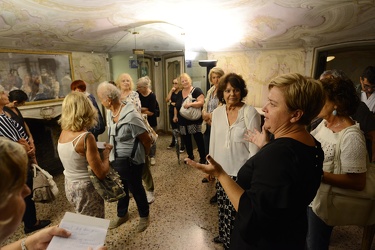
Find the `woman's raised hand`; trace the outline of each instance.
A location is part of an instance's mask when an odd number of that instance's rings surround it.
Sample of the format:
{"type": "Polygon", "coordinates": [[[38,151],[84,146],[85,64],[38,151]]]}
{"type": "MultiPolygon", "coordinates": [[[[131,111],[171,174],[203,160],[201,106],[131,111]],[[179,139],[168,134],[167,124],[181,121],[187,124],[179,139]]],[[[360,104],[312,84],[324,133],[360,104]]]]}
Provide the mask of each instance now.
{"type": "Polygon", "coordinates": [[[260,148],[261,148],[266,144],[269,142],[269,132],[265,129],[264,125],[262,128],[262,132],[260,132],[256,129],[255,128],[252,130],[247,130],[247,131],[244,135],[244,140],[245,140],[254,144],[260,148]]]}
{"type": "Polygon", "coordinates": [[[185,163],[196,168],[201,171],[215,177],[218,177],[220,174],[225,173],[225,172],[219,163],[218,163],[209,155],[207,155],[206,158],[209,164],[202,164],[188,158],[185,158],[185,163]]]}

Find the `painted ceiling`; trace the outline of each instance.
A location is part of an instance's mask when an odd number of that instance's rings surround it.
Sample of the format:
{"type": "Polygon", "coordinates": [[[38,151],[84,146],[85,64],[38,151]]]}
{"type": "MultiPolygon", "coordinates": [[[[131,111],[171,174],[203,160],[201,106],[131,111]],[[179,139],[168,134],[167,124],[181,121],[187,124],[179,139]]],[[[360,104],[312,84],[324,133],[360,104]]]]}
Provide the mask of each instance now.
{"type": "Polygon", "coordinates": [[[281,49],[301,47],[312,47],[345,42],[375,40],[375,5],[374,0],[224,0],[79,0],[0,0],[0,49],[23,49],[32,50],[97,52],[104,53],[124,51],[130,51],[135,48],[145,49],[148,54],[160,55],[175,51],[191,50],[196,51],[231,51],[261,49],[281,49]]]}

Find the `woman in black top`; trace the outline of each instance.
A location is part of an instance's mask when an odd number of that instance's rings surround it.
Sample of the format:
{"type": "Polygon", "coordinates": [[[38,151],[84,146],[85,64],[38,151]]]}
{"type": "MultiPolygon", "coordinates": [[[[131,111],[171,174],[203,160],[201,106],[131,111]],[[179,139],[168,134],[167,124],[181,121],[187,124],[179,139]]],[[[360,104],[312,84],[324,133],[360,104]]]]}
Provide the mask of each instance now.
{"type": "MultiPolygon", "coordinates": [[[[169,103],[169,118],[170,124],[173,130],[176,129],[178,129],[178,123],[176,123],[173,121],[174,113],[174,109],[176,105],[177,97],[178,99],[178,94],[181,90],[181,87],[179,83],[177,78],[173,80],[173,86],[169,92],[167,97],[166,98],[166,102],[169,103]]],[[[172,135],[172,140],[169,146],[168,145],[168,149],[175,147],[175,141],[176,139],[174,135],[172,135]]],[[[181,146],[180,150],[184,151],[184,146],[182,142],[181,141],[181,146]]]]}
{"type": "Polygon", "coordinates": [[[191,135],[193,135],[198,148],[201,164],[205,162],[205,152],[203,136],[201,132],[202,124],[202,116],[197,120],[190,120],[185,118],[180,115],[179,111],[184,101],[188,96],[191,92],[193,98],[195,98],[195,101],[185,105],[189,106],[184,108],[191,108],[189,107],[198,108],[202,108],[204,101],[204,94],[200,88],[196,88],[192,86],[192,81],[189,75],[183,72],[179,78],[182,85],[182,91],[179,92],[177,97],[174,115],[173,121],[178,122],[180,129],[181,136],[182,136],[184,141],[186,150],[190,159],[194,159],[193,148],[192,142],[191,135]]]}
{"type": "Polygon", "coordinates": [[[187,159],[188,163],[197,168],[218,178],[220,182],[237,212],[234,226],[231,236],[230,249],[267,249],[304,250],[307,228],[307,219],[306,208],[313,199],[320,184],[322,174],[323,152],[319,143],[305,128],[320,111],[324,103],[325,98],[322,86],[320,82],[310,78],[306,78],[299,74],[287,74],[275,78],[269,85],[268,101],[263,108],[265,122],[261,133],[257,131],[248,132],[248,140],[254,143],[261,148],[259,152],[249,159],[239,171],[237,177],[237,182],[233,181],[218,163],[208,155],[208,165],[199,164],[187,159]],[[273,141],[267,142],[268,132],[272,133],[274,137],[273,141]]]}

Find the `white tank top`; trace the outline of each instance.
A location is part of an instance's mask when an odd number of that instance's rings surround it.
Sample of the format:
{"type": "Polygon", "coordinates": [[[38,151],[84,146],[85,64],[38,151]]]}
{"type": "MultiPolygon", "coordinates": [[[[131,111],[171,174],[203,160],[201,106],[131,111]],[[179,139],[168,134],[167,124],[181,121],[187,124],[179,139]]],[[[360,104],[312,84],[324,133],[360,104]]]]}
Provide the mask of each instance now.
{"type": "Polygon", "coordinates": [[[58,142],[58,153],[61,161],[64,168],[63,172],[66,178],[70,181],[78,181],[85,180],[90,181],[88,170],[88,163],[86,157],[81,155],[76,152],[75,148],[81,138],[89,132],[83,132],[72,140],[71,142],[62,143],[58,142]]]}

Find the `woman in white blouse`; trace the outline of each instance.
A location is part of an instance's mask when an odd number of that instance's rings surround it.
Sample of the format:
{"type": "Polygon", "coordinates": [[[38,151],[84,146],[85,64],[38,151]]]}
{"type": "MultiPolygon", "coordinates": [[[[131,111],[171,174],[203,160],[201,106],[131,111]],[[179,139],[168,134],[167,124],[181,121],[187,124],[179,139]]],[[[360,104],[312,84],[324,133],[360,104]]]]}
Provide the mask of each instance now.
{"type": "MultiPolygon", "coordinates": [[[[246,131],[255,129],[260,130],[261,122],[261,117],[254,107],[246,104],[243,101],[247,94],[246,84],[242,77],[234,73],[230,73],[221,77],[217,93],[219,100],[223,105],[217,107],[212,114],[212,119],[209,152],[212,157],[216,160],[231,177],[234,180],[236,180],[238,171],[251,156],[258,152],[259,148],[254,144],[244,140],[244,135],[246,131]]],[[[223,243],[226,249],[229,249],[230,238],[230,234],[234,224],[236,212],[226,193],[218,180],[216,184],[217,194],[217,200],[219,212],[219,236],[214,238],[215,243],[223,243]]]]}
{"type": "MultiPolygon", "coordinates": [[[[335,78],[330,77],[321,80],[324,89],[326,94],[326,102],[318,117],[324,119],[311,133],[321,144],[324,154],[322,183],[342,188],[357,190],[359,191],[364,189],[366,182],[366,159],[367,155],[365,140],[358,123],[351,119],[351,115],[354,114],[360,102],[355,90],[354,85],[350,80],[345,80],[339,77],[335,78]],[[337,174],[333,173],[332,164],[335,158],[336,147],[340,146],[340,151],[341,173],[337,174]],[[341,143],[338,141],[342,135],[341,143]]],[[[308,206],[308,222],[307,249],[311,250],[318,249],[328,249],[333,226],[327,225],[319,216],[320,214],[315,211],[319,207],[321,203],[317,195],[313,202],[314,210],[308,206]]]]}

